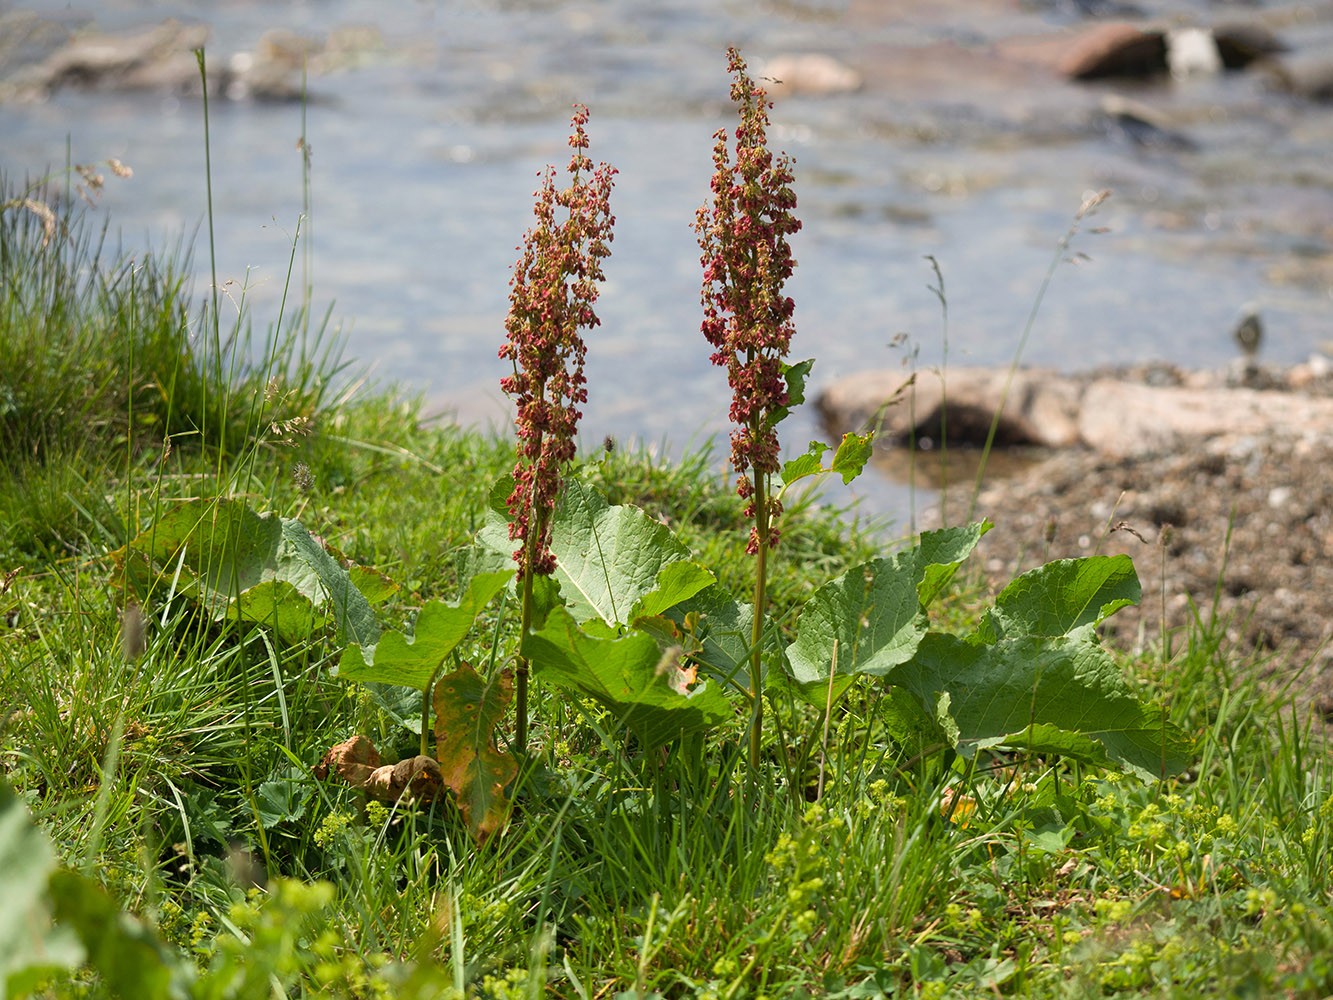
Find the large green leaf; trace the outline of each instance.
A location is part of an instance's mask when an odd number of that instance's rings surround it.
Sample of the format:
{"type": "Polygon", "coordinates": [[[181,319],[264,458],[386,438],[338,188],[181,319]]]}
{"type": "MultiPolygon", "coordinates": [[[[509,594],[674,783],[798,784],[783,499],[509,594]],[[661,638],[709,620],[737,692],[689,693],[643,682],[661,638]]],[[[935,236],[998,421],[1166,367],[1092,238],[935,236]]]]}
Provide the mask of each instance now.
{"type": "Polygon", "coordinates": [[[656,579],[656,588],[639,599],[632,612],[630,619],[660,615],[703,591],[716,583],[715,577],[707,570],[693,562],[677,561],[663,566],[656,579]]]}
{"type": "Polygon", "coordinates": [[[753,605],[739,603],[724,587],[715,584],[672,608],[666,616],[683,628],[689,615],[694,615],[696,624],[694,636],[701,648],[693,655],[707,674],[719,680],[726,686],[733,686],[746,691],[751,691],[750,672],[753,619],[753,605]]]}
{"type": "Polygon", "coordinates": [[[173,591],[196,600],[217,620],[234,617],[269,625],[288,642],[306,637],[312,624],[333,621],[348,640],[369,645],[378,639],[378,627],[369,603],[354,584],[348,571],[299,521],[255,512],[241,499],[187,500],[165,511],[152,526],[111,556],[117,564],[116,585],[126,585],[141,601],[173,591]]]}
{"type": "MultiPolygon", "coordinates": [[[[630,621],[638,606],[659,588],[659,575],[667,565],[689,560],[689,551],[664,525],[632,505],[610,505],[593,487],[574,481],[568,481],[553,518],[551,547],[556,560],[555,577],[571,614],[580,621],[596,617],[608,623],[623,624],[630,621]]],[[[498,552],[511,554],[517,544],[509,539],[504,499],[512,488],[512,477],[503,477],[492,490],[487,522],[477,537],[481,544],[498,552]]],[[[695,592],[707,585],[699,573],[694,573],[695,592]]]]}
{"type": "Polygon", "coordinates": [[[273,556],[275,578],[289,580],[314,603],[321,604],[321,595],[327,602],[327,607],[345,640],[364,645],[374,643],[379,637],[379,628],[369,603],[354,584],[349,573],[331,554],[322,542],[314,538],[299,520],[282,518],[282,543],[273,556]]]}
{"type": "Polygon", "coordinates": [[[1117,610],[1138,603],[1141,596],[1140,584],[1129,555],[1119,555],[1060,560],[1043,565],[1016,578],[997,596],[994,608],[987,612],[976,635],[983,642],[993,642],[1001,638],[1063,636],[1098,625],[1117,610]]]}
{"type": "Polygon", "coordinates": [[[514,576],[513,569],[500,572],[480,574],[472,578],[463,597],[456,604],[435,600],[427,603],[418,614],[412,636],[396,631],[385,632],[376,644],[364,646],[350,645],[344,649],[338,668],[339,677],[349,680],[384,683],[423,689],[445,659],[465,638],[480,613],[514,576]]]}
{"type": "Polygon", "coordinates": [[[983,523],[923,533],[919,544],[902,552],[858,566],[820,588],[804,605],[797,621],[798,636],[786,651],[790,671],[803,697],[819,707],[840,696],[859,674],[885,676],[910,659],[929,628],[924,608],[937,594],[990,525],[983,523]],[[829,685],[836,643],[837,674],[829,685]]]}
{"type": "Polygon", "coordinates": [[[4,901],[0,908],[0,999],[28,994],[46,976],[75,967],[83,960],[85,952],[69,928],[53,928],[47,901],[47,882],[57,864],[56,854],[48,838],[32,823],[24,806],[7,784],[0,780],[0,897],[4,901]]]}
{"type": "Polygon", "coordinates": [[[945,587],[963,561],[967,559],[980,540],[994,525],[989,520],[921,533],[914,560],[920,575],[917,590],[922,606],[927,608],[945,587]]]}
{"type": "Polygon", "coordinates": [[[317,610],[314,604],[287,581],[268,580],[242,592],[223,609],[226,618],[257,623],[270,627],[279,635],[289,639],[308,636],[315,627],[324,622],[324,615],[317,610]]]}
{"type": "Polygon", "coordinates": [[[1108,653],[1079,634],[1057,638],[1025,637],[982,646],[949,635],[931,633],[920,644],[914,657],[895,671],[891,680],[912,692],[926,713],[933,713],[942,695],[949,695],[949,713],[958,726],[958,752],[969,757],[978,749],[999,744],[1087,756],[1086,743],[1053,735],[1055,729],[1099,743],[1112,760],[1148,775],[1177,773],[1187,765],[1193,745],[1186,735],[1165,720],[1160,710],[1141,704],[1108,653]]]}
{"type": "Polygon", "coordinates": [[[637,631],[618,638],[596,638],[585,633],[567,610],[558,607],[549,615],[544,629],[525,638],[521,649],[542,681],[597,701],[640,739],[646,749],[655,748],[683,735],[712,729],[733,717],[732,706],[713,681],[705,680],[692,684],[668,650],[665,654],[653,637],[637,631]]]}
{"type": "Polygon", "coordinates": [[[797,620],[798,635],[787,651],[793,677],[801,684],[817,684],[828,679],[837,643],[837,673],[884,675],[911,657],[929,624],[918,599],[916,566],[910,554],[901,554],[860,565],[820,588],[805,604],[797,620]]]}

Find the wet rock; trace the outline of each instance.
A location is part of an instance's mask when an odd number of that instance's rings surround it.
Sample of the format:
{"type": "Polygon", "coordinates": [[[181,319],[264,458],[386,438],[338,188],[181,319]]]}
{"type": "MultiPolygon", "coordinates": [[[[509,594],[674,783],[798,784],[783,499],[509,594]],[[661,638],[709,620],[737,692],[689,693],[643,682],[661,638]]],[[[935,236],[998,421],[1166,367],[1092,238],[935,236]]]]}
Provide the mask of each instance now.
{"type": "Polygon", "coordinates": [[[1247,436],[1296,433],[1333,437],[1333,399],[1317,398],[1287,391],[1246,389],[1155,388],[1109,379],[1099,379],[1090,384],[1081,397],[1078,424],[1079,439],[1088,446],[1107,455],[1124,456],[1171,453],[1210,438],[1237,439],[1247,436]]]}
{"type": "Polygon", "coordinates": [[[1312,53],[1267,64],[1268,78],[1275,87],[1308,99],[1325,102],[1333,100],[1333,59],[1326,53],[1312,53]]]}
{"type": "Polygon", "coordinates": [[[1029,0],[1024,5],[1058,16],[1082,18],[1132,18],[1145,16],[1143,9],[1137,5],[1119,0],[1029,0]]]}
{"type": "Polygon", "coordinates": [[[67,86],[87,88],[142,89],[162,87],[181,89],[190,73],[197,77],[197,67],[191,50],[203,46],[209,37],[209,27],[202,25],[184,25],[173,18],[153,28],[132,34],[107,34],[93,30],[76,34],[67,43],[21,74],[17,82],[20,86],[48,93],[67,86]]]}
{"type": "Polygon", "coordinates": [[[1094,119],[1094,123],[1108,136],[1123,139],[1137,147],[1173,152],[1193,152],[1199,147],[1189,136],[1173,128],[1165,116],[1148,106],[1113,94],[1103,96],[1100,112],[1094,119]]]}
{"type": "Polygon", "coordinates": [[[1245,22],[1220,24],[1213,29],[1213,36],[1224,67],[1229,70],[1243,69],[1258,61],[1288,50],[1287,46],[1267,27],[1259,23],[1245,22]]]}
{"type": "MultiPolygon", "coordinates": [[[[211,29],[204,25],[184,25],[171,18],[154,28],[128,34],[110,34],[90,29],[76,34],[39,60],[29,62],[0,82],[0,100],[41,100],[63,87],[121,91],[154,90],[197,95],[201,86],[194,50],[206,44],[211,29]]],[[[335,29],[324,43],[276,28],[262,35],[253,51],[241,52],[224,61],[209,60],[209,90],[235,100],[295,100],[301,98],[303,70],[312,76],[358,65],[384,48],[382,39],[375,29],[355,27],[335,29]]],[[[9,50],[7,36],[0,57],[9,50]]]]}
{"type": "Polygon", "coordinates": [[[862,77],[858,72],[829,56],[817,54],[788,54],[775,57],[766,64],[763,71],[763,84],[774,98],[798,94],[819,96],[858,91],[862,85],[862,77]]]}
{"type": "Polygon", "coordinates": [[[70,31],[67,26],[28,11],[13,10],[0,13],[0,77],[8,75],[17,68],[38,62],[69,41],[70,31]]]}
{"type": "Polygon", "coordinates": [[[1080,33],[1069,39],[1058,65],[1059,72],[1072,79],[1087,80],[1114,77],[1146,76],[1161,72],[1167,68],[1167,43],[1165,34],[1161,31],[1147,30],[1131,23],[1118,22],[1104,24],[1080,33]]]}

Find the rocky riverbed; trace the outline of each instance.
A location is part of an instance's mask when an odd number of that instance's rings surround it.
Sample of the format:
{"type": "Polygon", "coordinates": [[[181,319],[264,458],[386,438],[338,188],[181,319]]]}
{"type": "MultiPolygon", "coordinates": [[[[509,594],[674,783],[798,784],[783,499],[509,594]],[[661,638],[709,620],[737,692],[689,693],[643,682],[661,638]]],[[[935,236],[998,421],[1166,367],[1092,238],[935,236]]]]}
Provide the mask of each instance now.
{"type": "MultiPolygon", "coordinates": [[[[1140,607],[1119,612],[1107,625],[1121,649],[1157,640],[1164,615],[1168,631],[1181,630],[1193,617],[1219,621],[1232,654],[1258,650],[1262,670],[1274,685],[1287,685],[1296,702],[1333,721],[1333,425],[1268,422],[1259,414],[1251,426],[1174,438],[1172,446],[1113,452],[1079,444],[1058,448],[1022,446],[1019,472],[988,479],[977,499],[975,514],[996,523],[973,556],[997,586],[1049,559],[1125,552],[1133,558],[1144,588],[1140,607]]],[[[1289,403],[1323,404],[1333,398],[1333,376],[1319,363],[1286,370],[1240,368],[1205,376],[1175,373],[1175,378],[1214,383],[1213,396],[1223,406],[1231,394],[1260,391],[1289,396],[1289,403]],[[1228,388],[1237,376],[1262,379],[1269,389],[1228,388]]],[[[1160,365],[1115,373],[1125,388],[1141,388],[1166,377],[1160,365]]],[[[968,516],[970,480],[950,488],[948,522],[957,523],[968,516]]],[[[932,452],[918,454],[917,469],[929,470],[932,452]]],[[[832,427],[840,419],[825,399],[825,415],[832,427]]],[[[929,525],[941,523],[939,507],[927,515],[929,525]]],[[[1152,412],[1125,415],[1141,421],[1152,412]]],[[[960,390],[958,406],[968,403],[960,390]]]]}

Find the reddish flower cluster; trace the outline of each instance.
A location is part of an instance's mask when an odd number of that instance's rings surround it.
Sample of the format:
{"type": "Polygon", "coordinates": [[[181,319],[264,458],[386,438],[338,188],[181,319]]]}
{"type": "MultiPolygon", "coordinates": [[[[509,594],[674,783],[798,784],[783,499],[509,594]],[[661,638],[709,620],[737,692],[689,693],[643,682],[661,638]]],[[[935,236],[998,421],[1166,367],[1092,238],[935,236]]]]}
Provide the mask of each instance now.
{"type": "MultiPolygon", "coordinates": [[[[772,525],[779,510],[775,500],[756,496],[756,480],[764,481],[779,469],[779,447],[776,426],[789,403],[783,366],[793,332],[793,299],[782,295],[782,285],[796,266],[787,239],[802,227],[792,213],[796,204],[790,158],[774,157],[767,147],[768,103],[765,92],[748,77],[745,63],[735,48],[730,48],[728,68],[735,77],[730,96],[739,106],[741,123],[735,132],[735,164],[730,163],[726,129],[715,134],[712,206],[701,206],[694,225],[702,252],[704,321],[701,329],[714,351],[711,362],[726,369],[733,396],[729,414],[736,427],[732,434],[731,460],[738,474],[737,493],[752,500],[746,516],[753,516],[756,501],[769,504],[765,523],[772,525]]],[[[752,529],[749,552],[758,551],[757,529],[752,529]]],[[[769,548],[776,544],[778,532],[770,527],[769,548]]]]}
{"type": "Polygon", "coordinates": [[[604,163],[595,168],[586,153],[589,144],[584,128],[590,116],[586,107],[576,106],[569,143],[574,150],[568,166],[569,187],[556,191],[556,170],[548,166],[536,195],[536,225],[526,233],[511,281],[510,310],[505,323],[508,338],[498,355],[513,362],[514,374],[501,379],[501,388],[517,401],[518,461],[514,470],[515,487],[508,499],[511,539],[522,542],[513,555],[522,573],[550,574],[556,563],[550,551],[550,520],[561,486],[561,467],[575,455],[574,435],[587,397],[583,372],[586,349],[578,331],[600,324],[593,308],[603,276],[602,261],[609,256],[614,220],[608,206],[615,170],[604,163]],[[557,220],[557,208],[565,211],[564,221],[557,220]]]}

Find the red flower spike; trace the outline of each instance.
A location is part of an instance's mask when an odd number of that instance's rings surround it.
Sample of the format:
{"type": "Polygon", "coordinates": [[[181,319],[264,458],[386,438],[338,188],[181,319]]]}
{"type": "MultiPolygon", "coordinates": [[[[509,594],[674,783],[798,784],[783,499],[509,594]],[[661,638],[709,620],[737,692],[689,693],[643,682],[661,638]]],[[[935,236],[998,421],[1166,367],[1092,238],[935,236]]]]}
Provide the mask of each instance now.
{"type": "MultiPolygon", "coordinates": [[[[768,476],[779,470],[779,448],[776,425],[780,412],[789,405],[783,366],[794,330],[792,300],[782,295],[782,285],[796,267],[787,238],[802,228],[792,213],[796,206],[790,158],[767,150],[768,103],[765,92],[753,83],[736,48],[728,49],[728,67],[734,78],[730,98],[740,106],[741,124],[734,132],[736,146],[733,164],[726,129],[714,134],[713,205],[699,208],[695,222],[704,273],[701,300],[705,317],[700,329],[714,350],[711,363],[726,368],[733,399],[729,414],[736,427],[731,436],[731,460],[738,477],[737,492],[745,500],[756,492],[750,474],[768,476]]],[[[770,525],[777,512],[770,500],[770,525]]],[[[757,540],[752,536],[749,551],[756,552],[757,540]]],[[[771,543],[777,542],[777,531],[771,531],[771,543]]]]}
{"type": "Polygon", "coordinates": [[[518,460],[513,472],[515,486],[507,502],[510,515],[510,539],[520,543],[513,556],[520,570],[548,576],[555,569],[555,559],[549,548],[551,515],[562,486],[561,468],[575,457],[574,439],[582,414],[579,405],[588,401],[583,370],[587,350],[579,331],[600,325],[594,309],[603,275],[602,261],[609,256],[615,220],[608,206],[615,170],[603,162],[595,168],[586,155],[588,108],[579,105],[571,119],[569,187],[556,191],[556,171],[550,166],[543,173],[541,187],[534,193],[536,224],[525,235],[511,280],[510,310],[505,323],[507,339],[498,356],[513,362],[514,374],[501,379],[501,389],[515,399],[518,460]]]}

